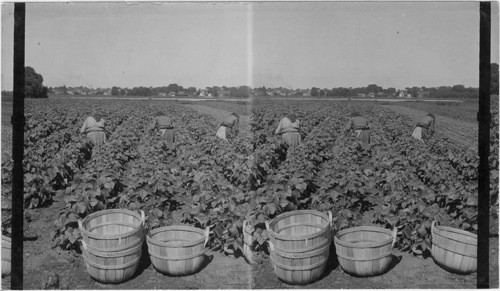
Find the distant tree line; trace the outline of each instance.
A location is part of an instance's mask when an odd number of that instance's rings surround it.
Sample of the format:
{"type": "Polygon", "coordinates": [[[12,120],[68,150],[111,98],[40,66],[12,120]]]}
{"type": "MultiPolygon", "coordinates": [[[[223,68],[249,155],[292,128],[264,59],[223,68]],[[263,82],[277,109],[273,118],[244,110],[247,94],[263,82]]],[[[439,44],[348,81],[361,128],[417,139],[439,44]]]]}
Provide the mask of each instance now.
{"type": "MultiPolygon", "coordinates": [[[[309,90],[305,89],[287,89],[282,87],[276,88],[271,88],[261,87],[253,89],[248,86],[231,87],[221,86],[223,87],[216,86],[199,89],[192,87],[185,88],[182,86],[174,83],[167,86],[155,87],[144,87],[122,88],[114,86],[110,89],[90,89],[82,86],[78,87],[68,88],[64,86],[49,88],[43,85],[43,79],[42,75],[37,73],[32,67],[25,67],[25,94],[26,98],[47,98],[49,93],[68,95],[81,95],[146,96],[171,95],[182,96],[203,95],[209,95],[216,97],[222,94],[229,97],[247,97],[253,94],[265,96],[286,94],[284,95],[304,95],[306,91],[312,96],[320,97],[325,96],[353,97],[361,95],[390,96],[394,96],[399,92],[394,88],[383,88],[375,84],[371,84],[365,87],[351,88],[339,87],[330,89],[313,87],[309,90]]],[[[434,98],[477,98],[479,94],[479,88],[466,87],[462,85],[455,85],[453,86],[427,87],[419,87],[415,86],[405,88],[406,91],[413,96],[418,96],[419,92],[426,92],[427,96],[434,98]]],[[[491,63],[491,95],[499,95],[499,65],[495,63],[491,63]]],[[[3,90],[2,95],[3,99],[12,96],[12,91],[7,91],[3,90]]]]}

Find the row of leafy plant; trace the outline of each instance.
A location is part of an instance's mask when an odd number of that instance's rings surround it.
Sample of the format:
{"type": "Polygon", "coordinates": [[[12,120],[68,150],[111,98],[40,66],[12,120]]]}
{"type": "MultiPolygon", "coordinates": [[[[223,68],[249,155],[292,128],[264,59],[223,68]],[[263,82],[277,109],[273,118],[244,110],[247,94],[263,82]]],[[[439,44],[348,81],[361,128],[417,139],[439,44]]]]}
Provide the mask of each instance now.
{"type": "MultiPolygon", "coordinates": [[[[52,172],[40,174],[40,188],[52,183],[52,190],[64,196],[67,206],[60,214],[53,237],[53,245],[68,249],[77,248],[80,237],[76,222],[91,213],[102,209],[115,208],[141,209],[146,211],[150,228],[176,223],[185,223],[211,229],[211,247],[232,255],[242,249],[243,233],[243,220],[247,219],[255,237],[257,249],[264,247],[267,237],[264,222],[288,211],[302,209],[330,210],[334,215],[334,229],[338,230],[362,224],[374,224],[399,230],[398,247],[421,255],[430,244],[430,223],[434,220],[474,232],[477,228],[477,175],[474,170],[477,160],[474,154],[448,146],[449,142],[436,136],[427,146],[409,136],[414,125],[409,119],[382,108],[361,103],[337,102],[255,101],[252,108],[251,133],[243,133],[231,142],[226,142],[214,137],[219,122],[211,117],[200,114],[179,104],[168,102],[144,102],[104,103],[114,127],[105,146],[98,149],[86,148],[86,144],[79,144],[77,136],[79,124],[75,121],[68,131],[69,136],[64,146],[53,149],[54,155],[58,156],[49,167],[52,172]],[[280,119],[291,110],[296,113],[302,125],[302,144],[291,151],[274,132],[280,119]],[[343,127],[350,113],[355,110],[368,118],[372,132],[372,145],[369,151],[362,150],[352,133],[343,134],[343,127]],[[175,147],[168,146],[159,136],[147,133],[150,118],[158,108],[164,111],[174,120],[176,140],[175,147]]],[[[492,156],[489,167],[498,171],[498,132],[492,132],[492,156]]],[[[81,120],[81,112],[92,111],[90,103],[80,103],[75,111],[67,111],[68,119],[81,120]]],[[[58,134],[43,133],[47,142],[58,134]]],[[[492,128],[498,130],[498,117],[492,121],[492,128]]],[[[498,186],[493,184],[492,191],[498,192],[498,186]]],[[[46,159],[39,162],[50,164],[46,159]]]]}

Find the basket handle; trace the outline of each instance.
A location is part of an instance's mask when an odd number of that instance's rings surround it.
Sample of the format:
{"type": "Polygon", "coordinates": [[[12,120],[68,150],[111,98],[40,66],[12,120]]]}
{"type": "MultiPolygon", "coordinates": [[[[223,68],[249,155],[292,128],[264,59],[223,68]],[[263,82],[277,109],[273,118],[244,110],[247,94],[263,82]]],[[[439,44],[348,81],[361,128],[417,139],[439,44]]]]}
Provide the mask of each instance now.
{"type": "Polygon", "coordinates": [[[431,234],[433,234],[434,233],[434,229],[437,224],[437,223],[434,219],[431,225],[431,234]]]}
{"type": "Polygon", "coordinates": [[[245,229],[247,224],[247,220],[245,219],[243,222],[243,227],[242,225],[244,231],[245,229]]]}
{"type": "Polygon", "coordinates": [[[146,224],[145,218],[145,214],[143,210],[140,210],[141,217],[144,228],[146,224]]]}
{"type": "Polygon", "coordinates": [[[270,226],[268,221],[265,221],[265,224],[267,232],[269,233],[271,230],[270,226]]]}
{"type": "Polygon", "coordinates": [[[330,226],[332,226],[333,222],[333,218],[332,213],[331,211],[327,211],[328,215],[328,219],[329,219],[330,226]]]}
{"type": "Polygon", "coordinates": [[[269,240],[267,242],[269,246],[271,251],[274,252],[275,251],[273,243],[269,240]]]}
{"type": "Polygon", "coordinates": [[[396,243],[397,238],[397,234],[398,230],[397,227],[394,227],[393,231],[392,232],[392,238],[393,236],[392,244],[391,248],[393,248],[395,243],[396,243]]]}
{"type": "Polygon", "coordinates": [[[207,226],[205,229],[205,241],[204,246],[206,247],[207,244],[209,240],[210,228],[207,226]]]}
{"type": "Polygon", "coordinates": [[[81,241],[83,248],[84,251],[87,251],[87,245],[85,241],[83,240],[81,240],[81,241]]]}
{"type": "Polygon", "coordinates": [[[80,231],[81,232],[83,232],[83,225],[81,220],[79,218],[78,223],[80,231]]]}

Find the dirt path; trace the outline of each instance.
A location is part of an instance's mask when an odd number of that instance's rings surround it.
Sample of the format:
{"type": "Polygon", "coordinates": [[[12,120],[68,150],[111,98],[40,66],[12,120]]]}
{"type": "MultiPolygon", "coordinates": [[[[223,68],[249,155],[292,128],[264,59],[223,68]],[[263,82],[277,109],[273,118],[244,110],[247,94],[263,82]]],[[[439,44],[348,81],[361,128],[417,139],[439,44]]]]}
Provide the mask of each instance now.
{"type": "MultiPolygon", "coordinates": [[[[478,128],[476,123],[462,121],[447,117],[436,115],[436,133],[442,133],[444,137],[453,141],[457,144],[465,148],[472,148],[477,149],[478,144],[477,140],[478,132],[478,128]]],[[[423,111],[403,106],[395,105],[384,105],[383,107],[390,109],[400,114],[406,115],[416,122],[418,122],[421,117],[428,113],[423,111]]]]}
{"type": "MultiPolygon", "coordinates": [[[[225,110],[214,108],[208,106],[193,104],[183,104],[187,107],[195,110],[202,114],[213,116],[217,121],[217,122],[221,122],[225,117],[231,114],[231,112],[225,110]]],[[[240,115],[240,134],[248,135],[252,134],[250,128],[251,130],[250,121],[250,116],[246,115],[240,115]]]]}

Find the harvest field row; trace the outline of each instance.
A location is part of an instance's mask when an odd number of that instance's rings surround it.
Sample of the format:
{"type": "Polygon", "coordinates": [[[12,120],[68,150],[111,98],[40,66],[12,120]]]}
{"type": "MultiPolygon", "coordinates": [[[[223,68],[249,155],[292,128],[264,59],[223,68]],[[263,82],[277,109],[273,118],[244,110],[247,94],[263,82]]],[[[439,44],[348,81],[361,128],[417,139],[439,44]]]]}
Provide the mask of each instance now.
{"type": "MultiPolygon", "coordinates": [[[[25,130],[25,208],[37,208],[49,206],[54,196],[63,197],[65,205],[54,225],[52,234],[52,247],[79,251],[81,238],[76,221],[100,209],[121,208],[144,210],[151,228],[178,223],[189,224],[200,228],[211,227],[210,248],[231,256],[240,253],[243,246],[242,220],[248,220],[257,242],[256,251],[266,250],[267,233],[264,222],[284,212],[300,209],[330,210],[334,215],[334,231],[358,225],[378,225],[388,228],[398,227],[397,249],[417,255],[424,255],[430,244],[430,228],[432,220],[473,232],[477,232],[477,156],[475,152],[451,147],[447,140],[437,136],[426,146],[410,137],[415,123],[407,117],[372,103],[261,100],[253,102],[249,127],[252,134],[242,134],[229,144],[214,136],[219,124],[216,118],[175,102],[148,101],[78,100],[27,100],[26,108],[27,124],[25,130]],[[105,116],[108,141],[102,148],[94,148],[79,135],[80,124],[94,108],[105,116]],[[372,133],[372,147],[366,157],[352,134],[344,135],[341,130],[353,110],[360,112],[368,119],[372,133]],[[303,144],[290,151],[274,133],[281,116],[293,110],[301,122],[303,144]],[[147,133],[150,118],[159,108],[172,117],[176,135],[176,147],[168,147],[158,136],[147,133]]],[[[8,222],[11,187],[12,160],[2,158],[2,222],[8,222]]],[[[498,112],[492,120],[491,197],[498,197],[498,112]]],[[[9,234],[10,224],[2,223],[2,234],[9,234]]],[[[498,203],[493,203],[492,212],[498,214],[498,203]]]]}
{"type": "MultiPolygon", "coordinates": [[[[436,115],[448,117],[457,120],[476,123],[477,121],[477,113],[479,108],[477,99],[473,99],[471,100],[465,100],[462,102],[447,102],[446,100],[435,102],[416,101],[402,102],[397,103],[397,105],[403,106],[423,111],[430,112],[436,115]]],[[[498,108],[498,96],[491,96],[491,108],[498,108]]],[[[385,102],[379,102],[383,104],[385,102]]],[[[389,105],[395,105],[394,103],[389,105]]]]}
{"type": "MultiPolygon", "coordinates": [[[[436,115],[436,129],[439,135],[450,140],[450,145],[466,150],[477,150],[478,146],[478,127],[477,122],[471,122],[459,120],[444,116],[436,115]]],[[[423,115],[427,114],[427,112],[404,106],[394,105],[384,105],[384,107],[392,110],[400,114],[410,117],[414,122],[415,125],[423,115]]]]}

